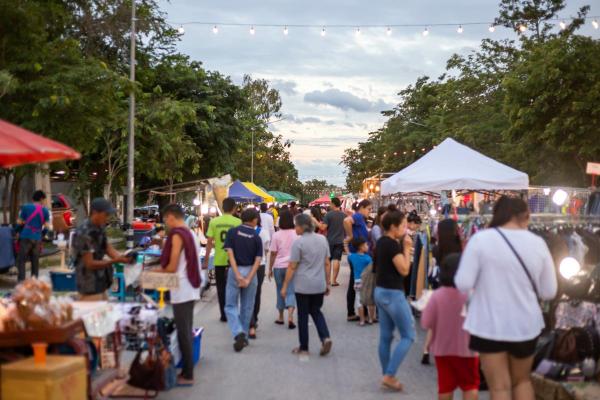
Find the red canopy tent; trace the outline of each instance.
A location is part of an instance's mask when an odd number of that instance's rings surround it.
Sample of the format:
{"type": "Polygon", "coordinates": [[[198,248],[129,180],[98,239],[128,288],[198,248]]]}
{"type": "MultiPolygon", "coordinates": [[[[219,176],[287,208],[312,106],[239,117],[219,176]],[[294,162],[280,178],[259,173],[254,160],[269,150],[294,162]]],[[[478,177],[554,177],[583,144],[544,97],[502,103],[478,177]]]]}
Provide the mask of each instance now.
{"type": "Polygon", "coordinates": [[[315,200],[310,203],[309,204],[310,207],[328,204],[332,203],[331,202],[331,198],[328,196],[324,196],[315,200]]]}
{"type": "Polygon", "coordinates": [[[0,167],[5,168],[10,168],[25,164],[50,162],[68,159],[78,159],[82,156],[77,151],[63,144],[33,133],[27,130],[0,119],[0,167]]]}

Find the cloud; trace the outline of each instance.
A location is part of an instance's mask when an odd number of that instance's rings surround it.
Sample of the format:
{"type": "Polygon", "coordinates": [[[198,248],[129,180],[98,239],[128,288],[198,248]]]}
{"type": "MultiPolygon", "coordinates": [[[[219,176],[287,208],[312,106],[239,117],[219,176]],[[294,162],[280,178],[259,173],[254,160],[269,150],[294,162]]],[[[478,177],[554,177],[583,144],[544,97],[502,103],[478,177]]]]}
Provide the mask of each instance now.
{"type": "Polygon", "coordinates": [[[307,117],[296,117],[295,115],[291,114],[284,114],[282,117],[283,120],[289,123],[297,124],[312,123],[319,123],[323,121],[320,118],[311,116],[307,117]]]}
{"type": "Polygon", "coordinates": [[[349,92],[348,92],[333,88],[322,91],[316,90],[305,94],[304,101],[308,103],[327,105],[346,111],[353,110],[359,112],[366,112],[381,111],[393,107],[381,99],[374,102],[364,98],[359,97],[349,92]]]}
{"type": "Polygon", "coordinates": [[[297,94],[298,92],[296,91],[297,83],[293,81],[289,80],[285,80],[275,79],[270,82],[272,87],[282,93],[291,96],[297,94]]]}

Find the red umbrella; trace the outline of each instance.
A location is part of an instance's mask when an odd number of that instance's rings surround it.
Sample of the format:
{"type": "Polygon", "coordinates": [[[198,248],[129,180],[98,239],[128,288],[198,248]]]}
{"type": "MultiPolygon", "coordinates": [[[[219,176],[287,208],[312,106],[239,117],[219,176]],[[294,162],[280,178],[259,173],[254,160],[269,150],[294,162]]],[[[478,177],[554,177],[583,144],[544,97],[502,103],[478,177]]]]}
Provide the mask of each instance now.
{"type": "Polygon", "coordinates": [[[36,134],[0,119],[0,167],[5,168],[9,168],[24,164],[50,162],[68,159],[79,159],[81,154],[69,147],[60,143],[36,134]]]}

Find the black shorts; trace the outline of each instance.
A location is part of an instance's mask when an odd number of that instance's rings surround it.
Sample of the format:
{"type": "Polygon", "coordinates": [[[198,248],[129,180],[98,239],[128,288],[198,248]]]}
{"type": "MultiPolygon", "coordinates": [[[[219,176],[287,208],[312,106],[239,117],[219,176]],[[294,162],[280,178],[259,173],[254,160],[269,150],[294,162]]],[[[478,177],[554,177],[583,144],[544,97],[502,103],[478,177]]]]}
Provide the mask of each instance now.
{"type": "Polygon", "coordinates": [[[527,341],[519,342],[511,342],[490,340],[471,335],[469,346],[472,351],[485,354],[488,353],[497,353],[506,352],[516,358],[527,358],[535,354],[538,338],[527,341]]]}
{"type": "Polygon", "coordinates": [[[331,245],[332,244],[329,245],[330,249],[330,260],[341,260],[343,255],[344,249],[344,245],[342,244],[337,244],[331,245]]]}

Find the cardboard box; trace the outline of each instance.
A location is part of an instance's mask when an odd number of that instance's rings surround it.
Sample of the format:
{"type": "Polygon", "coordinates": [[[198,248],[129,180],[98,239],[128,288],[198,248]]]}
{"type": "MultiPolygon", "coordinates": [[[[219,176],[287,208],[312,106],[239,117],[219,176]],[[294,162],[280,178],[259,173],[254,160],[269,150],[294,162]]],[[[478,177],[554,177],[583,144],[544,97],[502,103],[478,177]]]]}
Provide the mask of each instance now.
{"type": "Polygon", "coordinates": [[[84,356],[62,356],[48,355],[46,365],[34,365],[33,357],[3,365],[1,373],[1,389],[2,399],[19,400],[83,400],[87,398],[87,372],[84,356]]]}

